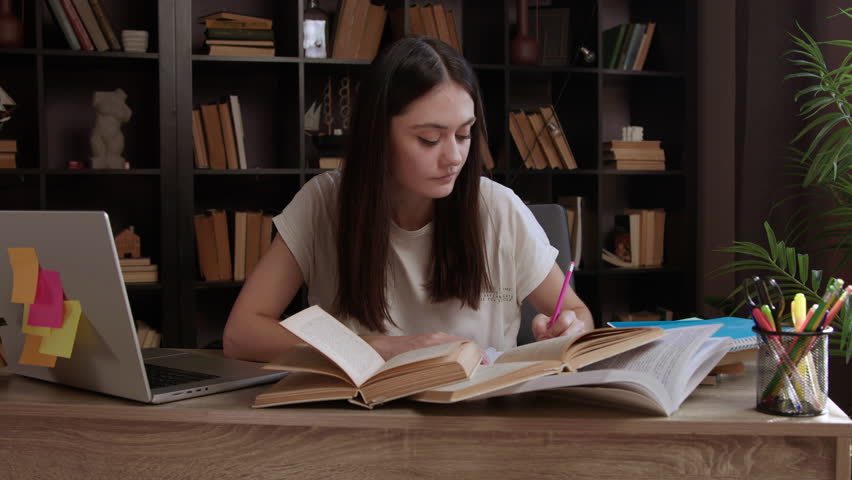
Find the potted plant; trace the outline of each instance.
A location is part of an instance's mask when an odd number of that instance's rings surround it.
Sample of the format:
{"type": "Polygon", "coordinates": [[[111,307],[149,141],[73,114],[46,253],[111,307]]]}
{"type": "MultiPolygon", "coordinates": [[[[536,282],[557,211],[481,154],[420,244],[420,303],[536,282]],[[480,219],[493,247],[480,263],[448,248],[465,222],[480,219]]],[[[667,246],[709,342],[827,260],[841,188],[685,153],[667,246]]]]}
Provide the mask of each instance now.
{"type": "MultiPolygon", "coordinates": [[[[739,241],[721,251],[737,254],[737,260],[718,268],[717,275],[746,271],[775,278],[789,300],[797,292],[805,293],[809,304],[820,300],[827,279],[823,279],[823,269],[812,269],[809,255],[797,251],[793,245],[805,241],[804,232],[820,232],[808,247],[811,252],[829,253],[836,261],[826,269],[839,271],[852,260],[852,40],[816,41],[798,24],[799,35],[790,34],[794,48],[784,53],[786,57],[797,69],[784,79],[801,78],[808,84],[795,94],[794,101],[800,104],[799,113],[805,124],[789,144],[790,166],[795,176],[796,193],[781,201],[802,200],[803,195],[830,207],[815,217],[801,207],[785,227],[785,240],[779,240],[768,221],[764,223],[767,236],[766,246],[739,241]],[[845,50],[840,66],[831,69],[825,59],[822,50],[831,47],[845,50]]],[[[852,352],[852,302],[847,298],[845,305],[832,323],[830,378],[831,398],[849,413],[852,406],[852,385],[848,382],[852,352]]],[[[743,305],[740,286],[729,295],[725,310],[734,312],[743,305]]],[[[830,18],[852,19],[852,8],[846,8],[830,18]]]]}

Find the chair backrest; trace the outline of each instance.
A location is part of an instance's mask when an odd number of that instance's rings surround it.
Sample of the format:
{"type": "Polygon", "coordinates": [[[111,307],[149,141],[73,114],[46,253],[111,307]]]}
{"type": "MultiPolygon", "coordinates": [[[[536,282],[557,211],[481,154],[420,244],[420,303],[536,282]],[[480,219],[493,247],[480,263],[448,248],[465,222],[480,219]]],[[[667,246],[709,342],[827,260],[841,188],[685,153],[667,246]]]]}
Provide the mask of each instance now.
{"type": "MultiPolygon", "coordinates": [[[[566,272],[572,258],[570,236],[565,208],[557,204],[536,204],[528,206],[544,230],[552,246],[559,250],[556,262],[562,270],[566,272]]],[[[531,322],[537,311],[532,305],[525,301],[521,308],[521,323],[517,339],[519,345],[530,343],[535,340],[531,331],[531,322]]],[[[571,286],[574,289],[574,278],[569,281],[571,286]]]]}

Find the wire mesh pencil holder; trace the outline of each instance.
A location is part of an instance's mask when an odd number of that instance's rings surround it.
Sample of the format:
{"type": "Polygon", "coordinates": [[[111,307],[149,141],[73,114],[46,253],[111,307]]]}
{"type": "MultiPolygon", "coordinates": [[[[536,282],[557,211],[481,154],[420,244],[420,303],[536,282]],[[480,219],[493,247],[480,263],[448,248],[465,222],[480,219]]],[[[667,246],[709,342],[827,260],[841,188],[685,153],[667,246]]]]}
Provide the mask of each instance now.
{"type": "Polygon", "coordinates": [[[828,373],[828,341],[831,327],[818,332],[766,331],[756,326],[752,328],[759,336],[757,360],[756,410],[769,414],[789,416],[817,416],[827,412],[828,373]]]}

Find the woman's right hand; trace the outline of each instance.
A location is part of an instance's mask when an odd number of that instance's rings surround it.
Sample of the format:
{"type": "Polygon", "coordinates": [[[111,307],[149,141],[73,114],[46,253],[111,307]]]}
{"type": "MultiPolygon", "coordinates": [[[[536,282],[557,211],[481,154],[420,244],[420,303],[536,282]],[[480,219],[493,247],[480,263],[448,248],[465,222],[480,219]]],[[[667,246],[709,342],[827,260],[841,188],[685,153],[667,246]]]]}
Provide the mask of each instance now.
{"type": "Polygon", "coordinates": [[[362,338],[369,344],[386,360],[404,352],[437,345],[462,341],[469,341],[467,339],[442,332],[437,332],[433,333],[405,336],[363,336],[362,338]]]}

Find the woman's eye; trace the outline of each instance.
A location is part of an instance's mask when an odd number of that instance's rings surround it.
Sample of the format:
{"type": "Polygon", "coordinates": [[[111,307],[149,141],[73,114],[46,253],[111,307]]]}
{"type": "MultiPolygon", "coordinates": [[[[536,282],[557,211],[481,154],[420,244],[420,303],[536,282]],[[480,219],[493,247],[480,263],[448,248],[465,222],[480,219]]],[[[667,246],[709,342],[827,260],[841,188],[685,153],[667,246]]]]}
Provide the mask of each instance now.
{"type": "Polygon", "coordinates": [[[430,140],[426,138],[420,137],[418,137],[421,143],[422,143],[429,146],[433,146],[438,144],[439,140],[430,140]]]}
{"type": "Polygon", "coordinates": [[[456,138],[461,141],[468,140],[471,138],[471,135],[469,134],[465,135],[456,135],[456,138]]]}

